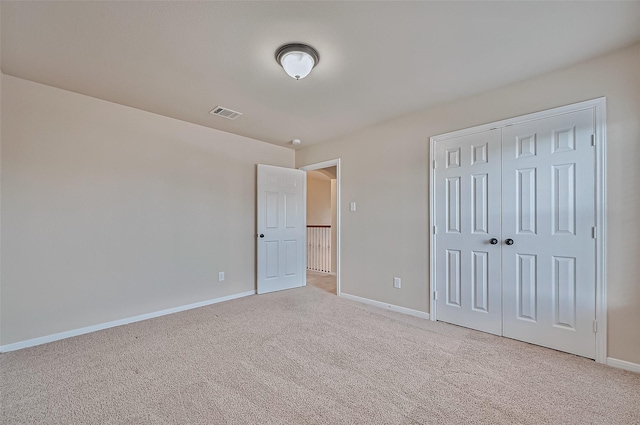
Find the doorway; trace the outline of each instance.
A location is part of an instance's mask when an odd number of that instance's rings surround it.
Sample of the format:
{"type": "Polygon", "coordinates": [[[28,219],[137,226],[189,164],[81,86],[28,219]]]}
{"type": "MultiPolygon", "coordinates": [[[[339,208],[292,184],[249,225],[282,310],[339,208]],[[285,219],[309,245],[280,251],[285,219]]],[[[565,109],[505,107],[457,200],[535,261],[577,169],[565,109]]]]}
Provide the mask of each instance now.
{"type": "Polygon", "coordinates": [[[332,294],[340,295],[340,159],[336,159],[306,166],[299,168],[307,173],[306,183],[307,241],[307,256],[306,283],[332,294]]]}

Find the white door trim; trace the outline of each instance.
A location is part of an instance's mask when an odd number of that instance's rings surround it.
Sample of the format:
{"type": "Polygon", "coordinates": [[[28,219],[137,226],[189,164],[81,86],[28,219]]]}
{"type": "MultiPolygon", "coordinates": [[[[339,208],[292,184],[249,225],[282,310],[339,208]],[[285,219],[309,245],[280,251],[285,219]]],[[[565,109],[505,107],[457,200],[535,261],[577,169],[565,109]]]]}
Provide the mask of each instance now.
{"type": "Polygon", "coordinates": [[[596,319],[597,323],[596,342],[596,362],[607,364],[607,322],[606,257],[606,109],[606,97],[599,98],[551,109],[468,128],[430,137],[430,161],[429,168],[430,184],[429,205],[430,223],[430,263],[429,267],[430,287],[430,320],[437,320],[437,313],[435,299],[436,263],[435,192],[435,157],[436,143],[444,140],[485,131],[493,129],[578,111],[592,109],[594,114],[596,158],[596,294],[596,319]]]}
{"type": "MultiPolygon", "coordinates": [[[[336,254],[336,273],[337,295],[341,297],[341,171],[340,158],[335,159],[299,167],[300,170],[305,171],[311,171],[336,166],[336,223],[337,227],[336,231],[337,233],[336,237],[337,241],[336,254]]],[[[305,201],[306,199],[306,191],[305,193],[305,201]]]]}

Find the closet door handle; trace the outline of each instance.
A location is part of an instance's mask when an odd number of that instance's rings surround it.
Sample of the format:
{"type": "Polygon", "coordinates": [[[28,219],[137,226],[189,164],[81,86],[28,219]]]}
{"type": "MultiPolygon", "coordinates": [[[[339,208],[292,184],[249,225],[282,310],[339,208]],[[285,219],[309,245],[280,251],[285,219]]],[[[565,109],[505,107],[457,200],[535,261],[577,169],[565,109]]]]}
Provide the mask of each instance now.
{"type": "Polygon", "coordinates": [[[499,240],[498,242],[498,239],[494,238],[491,238],[489,242],[490,244],[494,245],[498,244],[499,240]]]}
{"type": "Polygon", "coordinates": [[[514,244],[514,240],[509,238],[505,240],[505,243],[508,245],[512,245],[514,244]]]}

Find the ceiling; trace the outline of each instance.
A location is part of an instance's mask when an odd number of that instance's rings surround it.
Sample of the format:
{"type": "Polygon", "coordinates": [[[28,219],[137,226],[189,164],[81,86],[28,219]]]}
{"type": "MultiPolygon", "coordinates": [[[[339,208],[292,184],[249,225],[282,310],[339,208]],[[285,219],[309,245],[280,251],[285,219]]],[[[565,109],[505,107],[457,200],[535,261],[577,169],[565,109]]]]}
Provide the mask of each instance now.
{"type": "Polygon", "coordinates": [[[640,41],[640,2],[266,2],[1,2],[1,61],[3,73],[287,147],[293,138],[300,138],[303,146],[336,138],[382,121],[539,75],[640,41]],[[274,59],[275,49],[288,42],[305,42],[319,50],[320,62],[308,77],[298,82],[287,76],[274,59]],[[210,110],[219,105],[244,113],[235,122],[208,114],[210,110]]]}

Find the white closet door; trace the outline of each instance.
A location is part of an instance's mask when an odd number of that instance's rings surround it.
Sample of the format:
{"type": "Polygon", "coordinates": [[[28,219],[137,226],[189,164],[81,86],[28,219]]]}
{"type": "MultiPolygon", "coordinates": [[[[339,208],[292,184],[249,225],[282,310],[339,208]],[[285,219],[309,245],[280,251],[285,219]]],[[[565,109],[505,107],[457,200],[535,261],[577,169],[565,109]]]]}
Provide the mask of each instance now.
{"type": "Polygon", "coordinates": [[[595,335],[593,329],[595,314],[595,242],[592,231],[595,221],[595,149],[591,143],[594,126],[593,110],[589,109],[503,128],[502,238],[503,298],[503,335],[509,337],[591,358],[595,358],[595,335]]]}
{"type": "Polygon", "coordinates": [[[501,200],[501,133],[499,129],[484,132],[439,142],[436,149],[436,228],[436,262],[437,314],[439,320],[499,335],[502,333],[501,304],[500,204],[501,200]],[[496,244],[489,243],[494,237],[496,244]]]}

